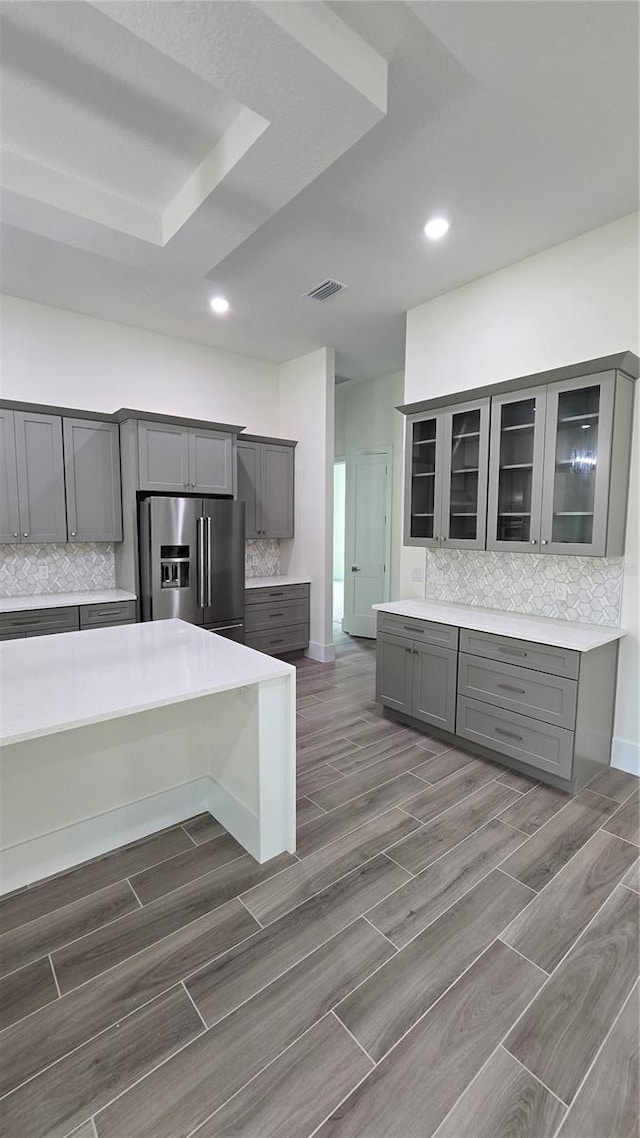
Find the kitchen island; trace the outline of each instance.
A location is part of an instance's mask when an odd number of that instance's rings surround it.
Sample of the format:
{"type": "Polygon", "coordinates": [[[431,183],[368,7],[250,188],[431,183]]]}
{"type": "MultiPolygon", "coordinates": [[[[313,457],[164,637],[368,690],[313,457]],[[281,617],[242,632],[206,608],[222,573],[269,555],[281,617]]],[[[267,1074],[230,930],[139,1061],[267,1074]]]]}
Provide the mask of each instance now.
{"type": "Polygon", "coordinates": [[[295,668],[177,619],[62,634],[0,644],[0,893],[23,886],[207,809],[260,863],[295,847],[295,668]]]}

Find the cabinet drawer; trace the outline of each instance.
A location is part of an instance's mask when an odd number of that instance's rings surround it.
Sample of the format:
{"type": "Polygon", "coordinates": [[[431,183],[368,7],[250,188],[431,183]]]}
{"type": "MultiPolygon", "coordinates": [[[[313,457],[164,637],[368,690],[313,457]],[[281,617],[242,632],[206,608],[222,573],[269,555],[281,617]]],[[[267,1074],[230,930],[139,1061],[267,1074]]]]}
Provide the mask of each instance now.
{"type": "Polygon", "coordinates": [[[574,735],[571,731],[535,720],[462,696],[458,696],[456,733],[461,737],[469,739],[541,770],[546,771],[567,779],[572,777],[574,735]]]}
{"type": "Polygon", "coordinates": [[[61,607],[38,610],[31,610],[0,615],[0,633],[7,633],[44,634],[77,630],[79,626],[78,607],[61,607]]]}
{"type": "Polygon", "coordinates": [[[296,626],[283,628],[273,632],[252,634],[246,637],[246,646],[267,654],[275,655],[307,648],[309,641],[309,628],[308,623],[296,626]]]}
{"type": "Polygon", "coordinates": [[[426,643],[455,650],[458,646],[458,628],[438,623],[405,617],[384,612],[379,612],[377,625],[378,631],[404,637],[409,637],[417,643],[426,643]]]}
{"type": "Polygon", "coordinates": [[[245,590],[245,602],[247,605],[252,604],[261,604],[273,601],[278,602],[282,600],[288,601],[302,599],[309,597],[309,584],[300,584],[298,585],[288,585],[266,588],[258,587],[245,590]]]}
{"type": "Polygon", "coordinates": [[[477,657],[459,653],[458,690],[459,694],[478,700],[558,726],[573,729],[575,725],[577,694],[577,681],[548,675],[525,668],[497,661],[489,662],[477,657]]]}
{"type": "Polygon", "coordinates": [[[508,662],[548,674],[574,679],[578,678],[580,653],[557,647],[504,637],[498,635],[461,629],[460,634],[460,651],[471,655],[508,662]]]}
{"type": "Polygon", "coordinates": [[[135,621],[135,601],[124,601],[122,602],[102,603],[90,605],[84,605],[80,607],[80,628],[82,629],[109,624],[116,624],[135,621]]]}
{"type": "Polygon", "coordinates": [[[245,616],[245,625],[247,633],[309,623],[309,611],[308,600],[293,601],[275,602],[263,605],[248,606],[245,616]]]}

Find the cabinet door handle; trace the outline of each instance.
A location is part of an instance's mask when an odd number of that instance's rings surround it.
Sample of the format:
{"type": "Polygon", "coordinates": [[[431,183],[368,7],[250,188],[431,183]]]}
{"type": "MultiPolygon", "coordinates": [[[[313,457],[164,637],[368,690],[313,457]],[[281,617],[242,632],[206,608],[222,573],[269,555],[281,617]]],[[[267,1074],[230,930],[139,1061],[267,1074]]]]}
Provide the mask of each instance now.
{"type": "Polygon", "coordinates": [[[547,545],[548,543],[547,539],[542,539],[541,542],[542,545],[547,545]]]}
{"type": "Polygon", "coordinates": [[[25,537],[25,538],[29,536],[29,533],[24,531],[22,536],[25,537]]]}
{"type": "Polygon", "coordinates": [[[513,655],[525,658],[527,657],[528,653],[525,651],[499,646],[499,651],[505,654],[513,655]]]}
{"type": "Polygon", "coordinates": [[[413,654],[415,655],[419,655],[419,650],[414,648],[413,650],[413,654]]]}
{"type": "Polygon", "coordinates": [[[520,741],[522,741],[523,737],[516,733],[497,727],[493,728],[495,733],[520,741]]]}
{"type": "Polygon", "coordinates": [[[512,692],[519,694],[526,694],[526,689],[522,689],[505,683],[498,683],[495,685],[499,688],[512,692]]]}
{"type": "Polygon", "coordinates": [[[412,650],[411,647],[405,647],[405,652],[407,653],[411,653],[412,650]]]}

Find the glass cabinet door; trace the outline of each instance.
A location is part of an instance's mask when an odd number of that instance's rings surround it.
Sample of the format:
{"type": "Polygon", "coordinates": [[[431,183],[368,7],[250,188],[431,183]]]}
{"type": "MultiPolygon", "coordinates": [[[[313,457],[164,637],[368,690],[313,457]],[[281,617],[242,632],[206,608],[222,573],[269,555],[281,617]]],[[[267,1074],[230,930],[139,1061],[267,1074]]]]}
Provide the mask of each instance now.
{"type": "Polygon", "coordinates": [[[409,421],[407,440],[408,487],[405,543],[428,546],[440,544],[441,495],[443,414],[439,412],[432,416],[409,421]]]}
{"type": "Polygon", "coordinates": [[[490,402],[487,398],[474,403],[462,404],[445,413],[443,449],[443,466],[442,541],[452,548],[484,548],[486,532],[487,468],[489,437],[489,412],[490,402]]]}
{"type": "Polygon", "coordinates": [[[605,554],[608,499],[608,473],[613,411],[613,381],[603,377],[590,384],[583,379],[548,386],[544,483],[541,534],[541,544],[544,552],[601,555],[605,554]]]}
{"type": "Polygon", "coordinates": [[[491,414],[491,453],[490,462],[487,548],[495,550],[525,550],[531,552],[539,551],[545,427],[546,388],[542,387],[517,395],[502,395],[493,398],[491,414]]]}

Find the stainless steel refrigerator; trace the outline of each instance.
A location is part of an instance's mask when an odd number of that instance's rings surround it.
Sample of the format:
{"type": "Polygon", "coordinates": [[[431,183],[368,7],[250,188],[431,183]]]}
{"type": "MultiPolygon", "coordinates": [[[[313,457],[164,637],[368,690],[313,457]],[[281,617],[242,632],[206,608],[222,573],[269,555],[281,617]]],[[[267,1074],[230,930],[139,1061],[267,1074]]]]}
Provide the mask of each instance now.
{"type": "Polygon", "coordinates": [[[196,624],[234,640],[244,643],[244,578],[245,532],[244,503],[225,499],[150,496],[140,501],[139,524],[142,620],[178,618],[196,624]]]}

